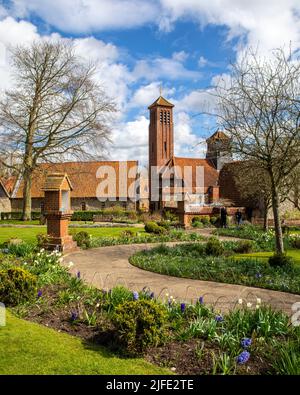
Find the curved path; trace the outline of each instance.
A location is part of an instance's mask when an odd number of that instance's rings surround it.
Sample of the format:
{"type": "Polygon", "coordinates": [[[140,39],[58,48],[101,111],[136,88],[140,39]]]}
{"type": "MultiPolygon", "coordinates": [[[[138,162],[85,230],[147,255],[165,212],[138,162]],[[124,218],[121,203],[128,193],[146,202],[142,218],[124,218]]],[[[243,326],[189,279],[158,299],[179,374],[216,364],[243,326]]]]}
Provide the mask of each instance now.
{"type": "MultiPolygon", "coordinates": [[[[173,277],[150,272],[138,268],[131,265],[128,260],[131,255],[138,251],[153,248],[154,244],[139,244],[137,245],[123,245],[104,247],[71,253],[64,258],[64,264],[67,265],[71,262],[74,264],[70,270],[75,275],[79,270],[82,278],[87,282],[101,289],[110,289],[117,285],[123,285],[132,290],[140,291],[146,286],[160,298],[167,298],[166,294],[171,295],[178,300],[188,302],[197,300],[200,296],[204,296],[205,302],[215,306],[219,311],[226,311],[235,306],[242,297],[243,303],[250,302],[254,306],[259,298],[264,302],[283,310],[290,315],[292,312],[291,308],[293,303],[300,302],[300,295],[295,295],[282,292],[268,290],[238,285],[225,284],[221,283],[173,277]]],[[[177,243],[165,243],[171,245],[177,243]]]]}

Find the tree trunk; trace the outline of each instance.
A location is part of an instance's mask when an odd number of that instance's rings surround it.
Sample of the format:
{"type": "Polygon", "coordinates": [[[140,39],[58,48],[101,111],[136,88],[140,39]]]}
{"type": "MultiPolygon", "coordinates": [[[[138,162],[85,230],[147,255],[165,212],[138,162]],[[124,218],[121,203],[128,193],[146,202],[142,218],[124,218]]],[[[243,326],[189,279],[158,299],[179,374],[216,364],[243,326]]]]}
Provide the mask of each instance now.
{"type": "Polygon", "coordinates": [[[30,221],[31,219],[31,172],[27,170],[27,171],[24,172],[23,177],[24,184],[23,191],[23,205],[22,220],[25,221],[30,221]]]}
{"type": "Polygon", "coordinates": [[[279,205],[280,207],[278,191],[273,175],[274,174],[270,174],[271,181],[272,197],[272,205],[274,220],[275,231],[276,247],[276,252],[279,253],[283,254],[284,252],[284,248],[282,230],[280,218],[279,205]]]}
{"type": "Polygon", "coordinates": [[[265,207],[264,210],[264,220],[263,227],[264,231],[268,231],[269,229],[268,218],[268,214],[269,210],[268,207],[265,207]]]}

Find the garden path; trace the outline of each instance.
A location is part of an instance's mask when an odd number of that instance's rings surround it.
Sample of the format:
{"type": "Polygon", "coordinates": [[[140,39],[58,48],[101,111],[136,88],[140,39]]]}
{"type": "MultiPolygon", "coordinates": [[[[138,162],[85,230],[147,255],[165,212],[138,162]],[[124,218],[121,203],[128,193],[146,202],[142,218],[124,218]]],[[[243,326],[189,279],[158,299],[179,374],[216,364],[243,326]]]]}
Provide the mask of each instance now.
{"type": "MultiPolygon", "coordinates": [[[[155,293],[155,295],[161,298],[167,298],[166,294],[171,295],[178,300],[187,302],[197,300],[200,296],[204,296],[205,302],[214,306],[221,311],[226,311],[235,307],[239,299],[243,299],[243,303],[251,303],[255,308],[257,297],[261,299],[263,303],[268,303],[274,307],[285,311],[288,315],[292,314],[292,305],[296,302],[300,302],[300,295],[295,295],[287,293],[238,285],[225,284],[215,282],[173,277],[150,272],[141,269],[133,266],[129,263],[128,258],[136,252],[146,249],[153,248],[153,244],[122,245],[103,247],[87,250],[78,251],[65,256],[63,264],[68,265],[71,261],[74,264],[70,270],[74,275],[80,270],[81,277],[87,282],[101,289],[109,290],[117,285],[123,285],[133,291],[138,291],[146,287],[155,293]]],[[[165,243],[171,245],[177,243],[165,243]]]]}

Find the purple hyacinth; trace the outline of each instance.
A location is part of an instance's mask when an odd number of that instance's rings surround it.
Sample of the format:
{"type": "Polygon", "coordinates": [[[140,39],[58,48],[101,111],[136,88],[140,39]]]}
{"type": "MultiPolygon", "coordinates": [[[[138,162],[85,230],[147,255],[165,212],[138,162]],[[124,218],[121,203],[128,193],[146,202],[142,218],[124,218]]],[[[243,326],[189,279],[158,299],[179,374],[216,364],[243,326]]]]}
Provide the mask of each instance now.
{"type": "Polygon", "coordinates": [[[39,299],[42,295],[42,291],[40,289],[37,294],[37,296],[39,299]]]}
{"type": "Polygon", "coordinates": [[[152,299],[154,299],[154,292],[151,292],[150,297],[152,299]]]}
{"type": "Polygon", "coordinates": [[[262,274],[260,273],[256,273],[255,276],[257,278],[261,278],[262,276],[262,274]]]}
{"type": "Polygon", "coordinates": [[[244,349],[250,347],[252,343],[252,339],[250,338],[243,338],[241,341],[241,345],[244,349]]]}
{"type": "Polygon", "coordinates": [[[182,313],[185,311],[186,305],[185,303],[181,303],[180,308],[182,313]]]}
{"type": "Polygon", "coordinates": [[[77,273],[77,278],[80,279],[81,277],[81,272],[79,270],[77,273]]]}
{"type": "Polygon", "coordinates": [[[237,356],[236,360],[238,364],[244,364],[248,361],[250,357],[250,353],[248,351],[244,350],[241,354],[237,356]]]}
{"type": "Polygon", "coordinates": [[[133,294],[133,300],[137,301],[139,299],[139,295],[138,292],[134,291],[133,294]]]}
{"type": "Polygon", "coordinates": [[[74,321],[78,319],[78,314],[77,313],[73,311],[71,314],[71,321],[74,321]]]}
{"type": "Polygon", "coordinates": [[[215,318],[216,321],[218,322],[222,322],[224,320],[222,316],[223,315],[217,315],[215,318]]]}
{"type": "Polygon", "coordinates": [[[199,302],[201,305],[204,304],[204,297],[202,296],[200,297],[199,298],[199,302]]]}

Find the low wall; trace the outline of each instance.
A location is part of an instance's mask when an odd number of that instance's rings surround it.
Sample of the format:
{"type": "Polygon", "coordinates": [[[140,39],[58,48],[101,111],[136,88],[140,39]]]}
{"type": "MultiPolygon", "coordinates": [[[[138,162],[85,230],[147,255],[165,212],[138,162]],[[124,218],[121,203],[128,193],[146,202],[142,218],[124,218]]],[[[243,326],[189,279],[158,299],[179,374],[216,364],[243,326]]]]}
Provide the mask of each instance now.
{"type": "MultiPolygon", "coordinates": [[[[211,217],[220,215],[220,208],[218,207],[201,207],[199,210],[191,212],[186,212],[180,211],[178,212],[179,220],[181,224],[184,228],[190,228],[193,218],[197,216],[201,217],[202,216],[209,216],[211,217]]],[[[238,210],[242,212],[245,216],[246,211],[244,207],[226,207],[227,213],[228,216],[231,217],[235,215],[235,214],[238,210]]]]}

